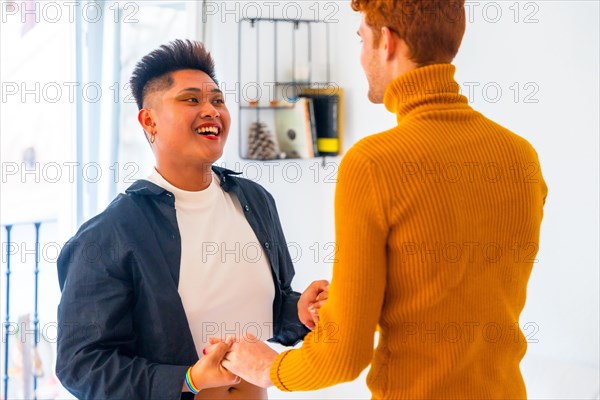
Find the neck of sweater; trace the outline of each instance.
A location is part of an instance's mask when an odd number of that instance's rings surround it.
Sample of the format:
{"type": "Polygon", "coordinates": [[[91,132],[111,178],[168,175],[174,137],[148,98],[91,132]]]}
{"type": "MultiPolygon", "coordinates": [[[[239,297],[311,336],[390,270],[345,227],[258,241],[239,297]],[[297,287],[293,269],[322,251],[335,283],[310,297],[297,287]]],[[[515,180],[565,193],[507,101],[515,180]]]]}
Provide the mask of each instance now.
{"type": "Polygon", "coordinates": [[[410,116],[426,111],[434,105],[437,110],[444,109],[452,110],[461,109],[470,109],[467,98],[460,94],[460,87],[454,78],[456,67],[451,64],[435,64],[418,68],[403,74],[396,78],[387,86],[384,96],[384,104],[389,111],[397,115],[398,123],[410,116]]]}

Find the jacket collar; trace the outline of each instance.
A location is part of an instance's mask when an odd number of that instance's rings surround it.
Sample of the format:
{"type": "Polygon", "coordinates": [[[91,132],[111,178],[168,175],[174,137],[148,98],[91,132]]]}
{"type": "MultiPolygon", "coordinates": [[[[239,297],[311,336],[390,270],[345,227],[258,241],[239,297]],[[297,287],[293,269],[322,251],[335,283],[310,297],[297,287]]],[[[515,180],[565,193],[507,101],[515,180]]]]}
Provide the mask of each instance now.
{"type": "MultiPolygon", "coordinates": [[[[136,181],[124,191],[128,194],[143,195],[155,196],[170,195],[169,197],[173,197],[172,193],[148,180],[142,179],[136,181]]],[[[212,165],[212,171],[216,173],[219,178],[220,186],[227,192],[230,190],[234,181],[233,179],[228,179],[229,176],[241,175],[241,172],[237,172],[224,168],[212,165]]]]}

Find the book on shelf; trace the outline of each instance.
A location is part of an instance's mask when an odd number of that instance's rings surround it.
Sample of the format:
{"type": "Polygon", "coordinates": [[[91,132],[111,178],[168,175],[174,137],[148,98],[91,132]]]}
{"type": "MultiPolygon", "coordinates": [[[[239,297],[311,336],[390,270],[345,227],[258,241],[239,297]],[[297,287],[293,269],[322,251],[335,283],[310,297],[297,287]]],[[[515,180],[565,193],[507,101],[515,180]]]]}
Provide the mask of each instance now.
{"type": "Polygon", "coordinates": [[[276,135],[280,151],[285,153],[287,158],[312,158],[318,155],[316,148],[317,144],[315,115],[312,99],[300,96],[291,108],[283,107],[275,112],[276,135]]]}
{"type": "Polygon", "coordinates": [[[302,92],[301,96],[312,100],[314,112],[317,149],[318,155],[327,156],[332,156],[339,155],[341,151],[342,128],[343,114],[343,89],[337,88],[306,89],[302,92]]]}

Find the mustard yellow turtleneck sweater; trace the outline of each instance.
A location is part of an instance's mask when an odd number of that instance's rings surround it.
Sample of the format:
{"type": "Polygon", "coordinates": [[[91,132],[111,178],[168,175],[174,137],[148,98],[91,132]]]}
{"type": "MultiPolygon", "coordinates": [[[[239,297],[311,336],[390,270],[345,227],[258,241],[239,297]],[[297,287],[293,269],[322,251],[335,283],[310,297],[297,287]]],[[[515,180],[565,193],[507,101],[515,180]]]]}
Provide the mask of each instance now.
{"type": "Polygon", "coordinates": [[[384,100],[386,108],[397,115],[397,127],[362,139],[344,157],[339,169],[335,206],[337,252],[328,302],[320,311],[320,323],[305,339],[301,348],[284,352],[277,357],[270,371],[274,384],[283,391],[313,390],[355,379],[368,364],[372,365],[367,382],[374,398],[392,399],[479,398],[526,398],[526,392],[519,365],[526,350],[527,340],[519,327],[519,316],[525,304],[527,284],[538,248],[539,232],[547,189],[542,177],[536,152],[527,141],[484,117],[469,106],[454,78],[455,67],[449,64],[439,64],[416,69],[397,78],[387,88],[384,100]],[[375,329],[379,331],[378,347],[373,351],[375,329]]]}

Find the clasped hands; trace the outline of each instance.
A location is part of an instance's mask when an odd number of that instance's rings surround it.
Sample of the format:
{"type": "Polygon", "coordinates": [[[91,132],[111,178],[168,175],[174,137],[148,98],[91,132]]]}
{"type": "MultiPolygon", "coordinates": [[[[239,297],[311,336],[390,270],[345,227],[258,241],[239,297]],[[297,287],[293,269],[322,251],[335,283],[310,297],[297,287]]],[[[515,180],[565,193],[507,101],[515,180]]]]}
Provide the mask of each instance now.
{"type": "MultiPolygon", "coordinates": [[[[210,345],[203,349],[205,356],[198,361],[192,369],[192,377],[201,389],[238,384],[243,380],[260,387],[267,388],[273,385],[270,376],[270,368],[278,353],[249,332],[238,338],[230,337],[224,340],[219,338],[209,338],[210,345]]],[[[319,319],[318,311],[325,303],[328,297],[328,284],[327,280],[313,281],[301,296],[298,302],[298,313],[300,321],[312,331],[319,319]]]]}

